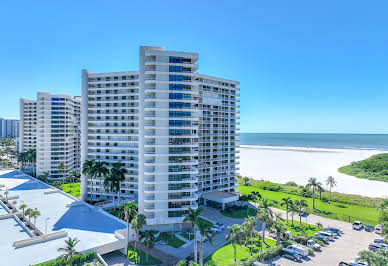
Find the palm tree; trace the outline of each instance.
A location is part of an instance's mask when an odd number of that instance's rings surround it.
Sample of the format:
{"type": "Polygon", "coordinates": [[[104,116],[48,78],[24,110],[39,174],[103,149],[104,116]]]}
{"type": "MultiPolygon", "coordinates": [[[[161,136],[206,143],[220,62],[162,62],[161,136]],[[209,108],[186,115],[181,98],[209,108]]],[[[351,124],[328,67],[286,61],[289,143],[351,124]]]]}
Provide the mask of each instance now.
{"type": "MultiPolygon", "coordinates": [[[[92,169],[93,169],[95,161],[93,160],[85,160],[82,166],[82,175],[83,173],[86,177],[88,179],[87,177],[90,176],[91,178],[92,179],[92,169]]],[[[93,201],[93,193],[91,193],[91,201],[93,201]]],[[[92,185],[93,185],[93,180],[92,180],[91,181],[92,185]]]]}
{"type": "Polygon", "coordinates": [[[329,198],[329,203],[328,201],[329,205],[331,201],[331,191],[333,186],[334,188],[337,184],[337,183],[334,177],[333,176],[329,176],[326,181],[326,185],[328,185],[330,189],[329,192],[330,190],[329,198]]]}
{"type": "Polygon", "coordinates": [[[295,202],[294,202],[290,205],[290,209],[292,220],[292,226],[294,226],[294,218],[293,220],[294,216],[294,213],[297,212],[298,212],[298,208],[295,202]]]}
{"type": "Polygon", "coordinates": [[[17,160],[19,164],[20,162],[20,166],[22,170],[23,169],[25,164],[27,163],[27,154],[26,152],[22,152],[17,154],[17,160]]]}
{"type": "Polygon", "coordinates": [[[236,247],[241,241],[243,237],[243,231],[240,225],[236,224],[227,227],[228,231],[229,229],[229,234],[226,235],[226,240],[231,242],[234,250],[234,261],[236,264],[237,260],[236,247]]]}
{"type": "Polygon", "coordinates": [[[28,219],[31,224],[31,217],[33,216],[33,212],[34,210],[30,208],[29,208],[25,211],[25,215],[28,216],[28,219]]]}
{"type": "Polygon", "coordinates": [[[273,210],[270,208],[274,205],[271,204],[273,203],[268,200],[269,199],[262,198],[262,199],[259,205],[259,209],[266,209],[271,217],[272,219],[273,217],[273,210]]]}
{"type": "Polygon", "coordinates": [[[36,165],[36,150],[30,149],[26,152],[26,162],[27,162],[32,165],[33,170],[33,174],[31,174],[35,177],[36,177],[35,168],[36,168],[35,163],[36,165]]]}
{"type": "Polygon", "coordinates": [[[134,218],[138,212],[138,205],[133,201],[126,201],[128,202],[124,205],[123,203],[123,216],[127,223],[126,242],[126,249],[124,250],[127,250],[128,246],[129,225],[130,220],[134,218]]]}
{"type": "Polygon", "coordinates": [[[312,187],[313,192],[312,197],[313,195],[313,209],[315,209],[315,190],[320,188],[321,186],[322,188],[322,185],[320,181],[319,183],[315,177],[310,177],[309,181],[308,179],[308,184],[305,186],[308,188],[312,187]]]}
{"type": "Polygon", "coordinates": [[[262,197],[260,193],[261,192],[255,191],[253,191],[250,193],[254,202],[255,201],[258,199],[262,199],[262,197]]]}
{"type": "Polygon", "coordinates": [[[35,208],[36,209],[32,211],[32,216],[34,219],[34,228],[36,224],[36,219],[42,214],[35,208]]]}
{"type": "Polygon", "coordinates": [[[70,183],[69,193],[71,194],[71,186],[73,182],[74,184],[74,179],[78,179],[80,175],[80,173],[76,170],[74,169],[70,171],[70,172],[67,176],[66,181],[70,183]]]}
{"type": "MultiPolygon", "coordinates": [[[[155,240],[154,232],[151,230],[147,230],[143,232],[141,232],[141,239],[143,239],[143,242],[145,246],[149,248],[149,249],[154,247],[156,238],[155,240]]],[[[148,263],[149,258],[149,254],[147,251],[146,256],[146,260],[148,263]]]]}
{"type": "Polygon", "coordinates": [[[117,184],[114,174],[113,176],[111,171],[105,176],[103,184],[104,184],[105,191],[110,192],[112,192],[113,196],[112,199],[113,205],[115,208],[114,197],[114,192],[116,188],[116,182],[117,184]]]}
{"type": "Polygon", "coordinates": [[[43,173],[43,174],[38,177],[38,179],[46,183],[48,182],[48,177],[49,179],[50,175],[48,171],[44,172],[43,173]]]}
{"type": "Polygon", "coordinates": [[[269,209],[262,208],[258,210],[257,217],[262,223],[262,235],[261,252],[263,248],[263,244],[265,243],[265,236],[266,224],[270,224],[274,221],[272,219],[272,215],[269,211],[269,209]]]}
{"type": "Polygon", "coordinates": [[[125,174],[128,172],[126,168],[122,167],[125,165],[120,162],[115,162],[117,163],[113,163],[112,166],[111,170],[110,170],[114,177],[115,181],[116,192],[117,190],[118,192],[118,201],[120,204],[121,192],[121,182],[124,181],[125,181],[125,174]]]}
{"type": "Polygon", "coordinates": [[[257,232],[255,229],[257,225],[256,219],[252,216],[250,217],[245,218],[244,222],[242,225],[242,227],[244,231],[247,235],[249,240],[251,241],[250,254],[251,255],[252,255],[253,249],[253,244],[256,234],[257,236],[257,232]]]}
{"type": "Polygon", "coordinates": [[[300,200],[295,200],[294,203],[297,208],[298,206],[298,212],[300,219],[300,225],[302,225],[301,218],[302,220],[303,207],[308,207],[308,204],[306,200],[302,199],[300,200]]]}
{"type": "Polygon", "coordinates": [[[241,180],[244,186],[246,186],[250,185],[249,180],[249,178],[247,177],[242,177],[241,180]]]}
{"type": "Polygon", "coordinates": [[[100,197],[102,197],[103,185],[103,178],[104,178],[109,174],[109,170],[105,167],[105,163],[101,161],[85,161],[85,163],[91,164],[91,170],[89,174],[94,178],[98,178],[99,179],[100,189],[100,197]]]}
{"type": "Polygon", "coordinates": [[[65,258],[65,260],[68,264],[72,265],[73,256],[80,253],[75,250],[75,247],[79,241],[77,238],[73,238],[69,237],[66,241],[65,239],[66,246],[62,248],[58,248],[59,253],[60,252],[61,252],[65,253],[59,257],[61,257],[65,258]]]}
{"type": "Polygon", "coordinates": [[[19,208],[22,209],[23,218],[24,220],[25,213],[24,209],[25,210],[26,207],[27,209],[27,205],[23,203],[23,204],[20,205],[19,208]]]}
{"type": "MultiPolygon", "coordinates": [[[[58,170],[61,174],[63,176],[67,170],[67,168],[66,164],[62,161],[61,161],[58,166],[58,170]]],[[[64,179],[63,177],[63,185],[64,183],[65,177],[64,179]]]]}
{"type": "Polygon", "coordinates": [[[287,217],[286,215],[287,218],[286,219],[288,224],[288,217],[289,207],[292,203],[291,197],[286,197],[288,198],[282,198],[281,201],[282,201],[280,205],[282,205],[280,206],[286,205],[286,213],[287,217]]]}
{"type": "Polygon", "coordinates": [[[276,234],[276,244],[278,244],[280,239],[281,234],[286,231],[286,229],[283,223],[281,222],[275,222],[273,229],[274,227],[276,234]]]}
{"type": "MultiPolygon", "coordinates": [[[[139,233],[142,227],[146,225],[146,219],[145,215],[141,214],[136,214],[134,218],[132,219],[131,223],[131,227],[136,233],[136,239],[135,243],[134,250],[133,254],[135,255],[136,254],[137,244],[139,241],[139,233]]],[[[137,262],[137,258],[136,257],[135,262],[137,262]]]]}
{"type": "Polygon", "coordinates": [[[206,238],[212,246],[212,239],[215,234],[216,233],[211,230],[212,226],[213,225],[209,223],[203,219],[198,219],[197,222],[198,229],[200,233],[200,254],[199,265],[202,266],[203,266],[203,242],[204,238],[206,238]]]}
{"type": "Polygon", "coordinates": [[[198,260],[197,255],[197,249],[198,251],[197,242],[197,231],[196,224],[202,211],[204,210],[201,207],[195,210],[191,208],[189,208],[187,213],[183,221],[184,222],[189,222],[192,224],[194,233],[194,261],[196,264],[198,260]]]}
{"type": "Polygon", "coordinates": [[[7,204],[8,202],[8,198],[9,192],[7,188],[5,192],[4,193],[4,194],[6,198],[7,204]]]}

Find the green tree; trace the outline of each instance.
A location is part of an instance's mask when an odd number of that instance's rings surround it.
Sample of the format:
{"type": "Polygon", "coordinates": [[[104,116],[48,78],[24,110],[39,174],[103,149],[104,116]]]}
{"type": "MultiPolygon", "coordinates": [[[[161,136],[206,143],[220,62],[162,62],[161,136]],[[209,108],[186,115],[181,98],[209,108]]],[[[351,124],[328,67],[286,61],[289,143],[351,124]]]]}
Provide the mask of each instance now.
{"type": "Polygon", "coordinates": [[[24,220],[25,212],[25,208],[27,208],[27,205],[23,203],[23,204],[20,205],[19,208],[22,209],[23,218],[24,220]]]}
{"type": "Polygon", "coordinates": [[[322,187],[322,184],[320,182],[319,183],[315,177],[310,177],[309,181],[308,179],[308,184],[305,186],[308,188],[312,188],[313,194],[312,193],[313,201],[313,209],[315,209],[315,190],[316,190],[322,187]]]}
{"type": "Polygon", "coordinates": [[[250,185],[249,181],[251,180],[247,177],[242,177],[241,180],[243,185],[245,186],[249,186],[250,185]]]}
{"type": "Polygon", "coordinates": [[[126,202],[128,203],[120,205],[122,206],[122,214],[124,218],[127,223],[126,238],[126,251],[128,247],[128,244],[129,226],[130,221],[135,217],[138,212],[138,205],[133,201],[128,201],[126,202]]]}
{"type": "Polygon", "coordinates": [[[370,266],[384,266],[388,265],[388,250],[380,249],[379,250],[375,252],[369,251],[361,251],[359,254],[359,260],[364,261],[370,266]]]}
{"type": "Polygon", "coordinates": [[[80,177],[80,173],[76,170],[75,169],[71,170],[69,174],[67,176],[67,181],[69,184],[69,193],[71,194],[72,187],[72,183],[74,183],[74,180],[79,178],[80,177]]]}
{"type": "Polygon", "coordinates": [[[236,224],[229,226],[226,228],[230,231],[229,232],[226,236],[226,240],[231,242],[234,250],[234,261],[236,264],[237,260],[237,245],[240,244],[243,238],[243,235],[244,233],[240,225],[236,224]]]}
{"type": "Polygon", "coordinates": [[[257,237],[257,231],[254,229],[257,227],[257,223],[255,217],[251,217],[253,216],[245,218],[244,223],[240,226],[242,226],[243,230],[247,236],[247,239],[250,240],[251,244],[250,249],[250,255],[252,255],[253,251],[254,242],[256,235],[257,237]]]}
{"type": "Polygon", "coordinates": [[[128,172],[126,168],[122,167],[125,165],[120,162],[116,162],[112,164],[112,168],[110,169],[111,173],[113,176],[115,186],[115,190],[118,191],[118,201],[120,204],[121,196],[121,182],[125,181],[125,174],[128,172]]]}
{"type": "Polygon", "coordinates": [[[297,212],[298,212],[298,207],[294,201],[290,206],[290,209],[292,221],[292,226],[294,226],[294,213],[297,212]]]}
{"type": "Polygon", "coordinates": [[[29,208],[25,211],[25,215],[29,218],[28,219],[31,224],[31,217],[33,216],[33,212],[34,210],[30,208],[29,208]]]}
{"type": "Polygon", "coordinates": [[[297,208],[297,210],[299,215],[300,221],[300,225],[302,225],[301,218],[302,220],[303,208],[307,208],[308,206],[308,204],[306,200],[302,199],[300,200],[296,200],[295,199],[294,204],[297,208]]]}
{"type": "Polygon", "coordinates": [[[108,174],[105,176],[103,184],[104,184],[105,191],[110,192],[112,192],[112,202],[115,209],[116,209],[115,204],[115,191],[117,187],[117,181],[115,175],[114,176],[110,170],[109,174],[108,174]]]}
{"type": "Polygon", "coordinates": [[[274,226],[273,227],[274,231],[275,229],[276,235],[276,244],[279,244],[281,234],[286,231],[286,228],[282,222],[275,222],[274,226]]]}
{"type": "Polygon", "coordinates": [[[266,225],[268,224],[272,224],[273,222],[273,216],[269,210],[270,209],[260,208],[257,213],[257,217],[262,223],[262,234],[261,247],[261,251],[262,251],[264,243],[265,243],[265,237],[266,225]]]}
{"type": "MultiPolygon", "coordinates": [[[[133,255],[134,254],[135,256],[137,248],[137,244],[139,241],[140,231],[146,224],[146,219],[145,215],[141,214],[136,214],[134,218],[132,219],[131,223],[131,227],[134,231],[135,230],[136,235],[136,239],[134,249],[133,255]]],[[[137,262],[137,258],[135,258],[135,262],[137,262]]]]}
{"type": "Polygon", "coordinates": [[[75,247],[79,242],[80,241],[76,238],[73,238],[69,237],[65,242],[66,245],[62,248],[58,248],[58,251],[64,253],[64,254],[59,257],[63,257],[68,264],[72,265],[73,261],[73,256],[77,254],[79,254],[80,253],[76,251],[75,247]]]}
{"type": "Polygon", "coordinates": [[[334,177],[333,176],[329,176],[326,181],[326,183],[329,187],[329,200],[328,204],[332,203],[331,202],[331,191],[333,187],[337,186],[337,183],[334,177]]]}
{"type": "Polygon", "coordinates": [[[67,177],[63,177],[63,176],[66,172],[67,171],[67,167],[65,163],[62,161],[58,164],[58,168],[57,168],[58,170],[61,174],[63,179],[62,179],[63,181],[63,185],[64,183],[64,182],[66,178],[67,177]]]}
{"type": "Polygon", "coordinates": [[[90,171],[90,173],[93,178],[97,178],[99,179],[100,189],[100,197],[102,197],[103,185],[103,180],[109,173],[109,171],[107,167],[105,167],[105,163],[101,161],[92,161],[91,173],[90,171]]]}
{"type": "Polygon", "coordinates": [[[43,182],[48,183],[48,178],[49,180],[50,175],[48,171],[44,172],[43,173],[43,174],[39,176],[38,175],[38,179],[42,181],[43,182]]]}
{"type": "Polygon", "coordinates": [[[30,217],[34,218],[34,228],[36,224],[36,219],[41,215],[40,211],[39,211],[35,208],[32,212],[31,214],[33,215],[30,217]]]}
{"type": "Polygon", "coordinates": [[[213,225],[209,223],[203,219],[198,219],[197,222],[198,229],[200,234],[200,252],[199,265],[202,266],[203,266],[203,241],[205,237],[209,242],[212,246],[212,238],[216,235],[214,234],[216,233],[211,230],[212,226],[213,225]]]}
{"type": "Polygon", "coordinates": [[[293,203],[291,199],[291,197],[286,197],[288,198],[282,198],[281,200],[281,204],[280,204],[281,206],[285,205],[286,207],[286,219],[288,224],[288,218],[289,206],[293,203]]]}
{"type": "MultiPolygon", "coordinates": [[[[147,230],[143,232],[141,232],[141,239],[144,245],[150,249],[154,247],[156,239],[155,238],[154,234],[152,230],[147,230]]],[[[148,263],[149,259],[149,254],[147,251],[146,256],[146,260],[148,263]]]]}
{"type": "Polygon", "coordinates": [[[198,249],[197,244],[197,222],[201,213],[203,210],[204,209],[200,207],[195,210],[196,209],[189,208],[187,213],[183,221],[186,222],[188,222],[192,224],[194,233],[194,262],[197,263],[198,261],[197,255],[198,249]]]}
{"type": "MultiPolygon", "coordinates": [[[[92,170],[94,166],[95,162],[95,160],[85,160],[82,166],[82,174],[84,174],[88,180],[88,176],[89,177],[91,178],[91,182],[93,185],[92,171],[94,170],[92,170]]],[[[93,193],[91,193],[91,200],[93,203],[93,193]]]]}

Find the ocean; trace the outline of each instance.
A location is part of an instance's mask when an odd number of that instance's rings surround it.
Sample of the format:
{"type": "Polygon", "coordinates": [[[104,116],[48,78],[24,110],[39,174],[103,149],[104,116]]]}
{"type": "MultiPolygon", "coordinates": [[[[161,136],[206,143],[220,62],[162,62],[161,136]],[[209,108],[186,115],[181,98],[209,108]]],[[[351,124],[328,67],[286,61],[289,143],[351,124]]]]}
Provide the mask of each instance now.
{"type": "Polygon", "coordinates": [[[388,150],[388,134],[341,134],[307,133],[240,133],[240,145],[272,146],[300,147],[323,148],[329,148],[342,149],[346,148],[365,149],[369,149],[388,150]]]}

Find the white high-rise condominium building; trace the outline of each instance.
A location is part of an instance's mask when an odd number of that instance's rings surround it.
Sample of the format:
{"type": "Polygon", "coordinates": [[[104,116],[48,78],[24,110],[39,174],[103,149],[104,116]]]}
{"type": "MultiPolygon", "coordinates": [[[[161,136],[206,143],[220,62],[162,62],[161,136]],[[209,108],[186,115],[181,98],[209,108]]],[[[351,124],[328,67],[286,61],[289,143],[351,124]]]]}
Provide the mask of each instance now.
{"type": "Polygon", "coordinates": [[[37,114],[36,110],[37,106],[37,101],[33,100],[25,99],[21,98],[20,101],[20,112],[19,135],[19,152],[24,152],[30,149],[36,150],[36,136],[37,118],[37,114]]]}
{"type": "Polygon", "coordinates": [[[15,138],[19,136],[19,120],[17,119],[8,119],[0,118],[0,137],[3,138],[15,138]]]}
{"type": "MultiPolygon", "coordinates": [[[[237,138],[239,82],[200,74],[197,73],[199,55],[195,53],[167,51],[158,47],[140,47],[139,64],[139,71],[103,73],[96,73],[86,70],[82,71],[81,138],[81,162],[92,159],[109,163],[121,161],[128,170],[127,177],[121,186],[121,198],[126,199],[134,199],[138,201],[139,211],[147,217],[147,225],[158,225],[159,230],[181,224],[188,208],[198,208],[198,200],[203,192],[221,191],[234,192],[236,187],[237,164],[236,157],[237,138]]],[[[111,198],[111,194],[103,190],[99,179],[89,179],[84,175],[81,180],[81,195],[84,200],[111,198]]]]}
{"type": "Polygon", "coordinates": [[[58,94],[54,95],[49,93],[38,92],[37,97],[37,101],[30,101],[22,99],[21,103],[26,109],[26,102],[34,106],[31,112],[27,112],[28,116],[21,117],[21,133],[20,138],[24,143],[20,143],[20,151],[25,151],[29,149],[36,149],[36,170],[38,176],[48,171],[50,175],[50,179],[55,180],[66,178],[66,173],[59,172],[58,165],[63,161],[68,171],[75,169],[80,171],[80,104],[81,100],[79,96],[74,96],[63,94],[58,94]],[[31,130],[34,134],[34,140],[33,145],[26,146],[26,140],[30,140],[31,130]],[[26,125],[26,118],[34,122],[34,129],[30,129],[30,122],[26,125]]]}

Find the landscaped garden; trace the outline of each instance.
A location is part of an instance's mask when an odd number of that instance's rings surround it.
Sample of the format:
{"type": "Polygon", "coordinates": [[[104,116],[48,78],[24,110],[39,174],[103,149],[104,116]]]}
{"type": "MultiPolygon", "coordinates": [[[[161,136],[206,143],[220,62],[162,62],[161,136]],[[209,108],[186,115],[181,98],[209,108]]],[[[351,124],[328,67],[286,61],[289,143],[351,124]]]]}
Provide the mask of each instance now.
{"type": "Polygon", "coordinates": [[[194,238],[194,234],[191,234],[184,232],[180,234],[181,236],[188,240],[193,240],[194,238]]]}
{"type": "MultiPolygon", "coordinates": [[[[374,225],[378,224],[378,212],[377,208],[370,207],[371,203],[378,205],[382,201],[379,199],[371,199],[368,203],[366,197],[358,197],[357,195],[358,200],[351,201],[354,195],[350,195],[351,198],[344,200],[356,203],[358,205],[346,203],[339,203],[332,200],[331,205],[327,202],[326,198],[321,200],[319,197],[319,193],[316,194],[315,205],[315,210],[312,209],[313,203],[311,196],[307,197],[297,195],[289,192],[301,193],[304,189],[300,188],[290,188],[284,185],[267,182],[261,182],[250,186],[240,185],[239,189],[241,194],[248,195],[254,192],[258,192],[262,197],[271,201],[275,208],[286,210],[286,205],[281,205],[282,199],[289,198],[292,200],[305,200],[309,207],[309,213],[333,219],[347,221],[351,221],[355,218],[366,223],[374,225]]],[[[345,197],[344,193],[341,197],[345,197]]]]}
{"type": "MultiPolygon", "coordinates": [[[[234,263],[234,249],[232,244],[228,243],[216,251],[205,259],[205,261],[213,261],[217,265],[229,265],[234,263]]],[[[236,247],[236,254],[237,260],[243,261],[251,257],[250,252],[250,245],[245,246],[237,244],[236,247]]],[[[265,237],[265,243],[267,243],[263,245],[263,250],[276,245],[276,241],[265,237]]],[[[258,239],[254,244],[253,251],[253,256],[257,256],[260,251],[261,243],[258,239]]]]}
{"type": "Polygon", "coordinates": [[[231,206],[233,207],[229,207],[222,211],[221,210],[221,214],[227,217],[234,218],[238,218],[240,219],[245,218],[249,216],[255,216],[257,212],[256,209],[244,206],[238,207],[240,206],[231,206]]]}
{"type": "Polygon", "coordinates": [[[61,190],[62,190],[67,193],[75,197],[80,198],[80,183],[78,182],[74,183],[66,183],[62,185],[61,186],[61,190]]]}
{"type": "Polygon", "coordinates": [[[135,255],[137,258],[137,265],[158,265],[162,263],[157,259],[153,257],[150,255],[148,255],[148,260],[147,258],[147,254],[141,251],[137,250],[135,254],[134,253],[133,248],[132,246],[128,246],[128,248],[127,257],[130,261],[135,262],[135,255]]]}
{"type": "Polygon", "coordinates": [[[164,232],[160,233],[159,239],[165,242],[169,245],[175,248],[179,248],[181,246],[185,244],[186,243],[182,240],[178,238],[173,234],[167,232],[164,232]]]}
{"type": "Polygon", "coordinates": [[[318,227],[314,225],[302,223],[301,225],[299,221],[294,221],[293,224],[293,226],[291,220],[289,220],[288,223],[285,221],[283,221],[284,226],[285,224],[286,230],[291,232],[291,236],[294,237],[300,235],[302,235],[308,237],[313,235],[319,231],[318,227]]]}

